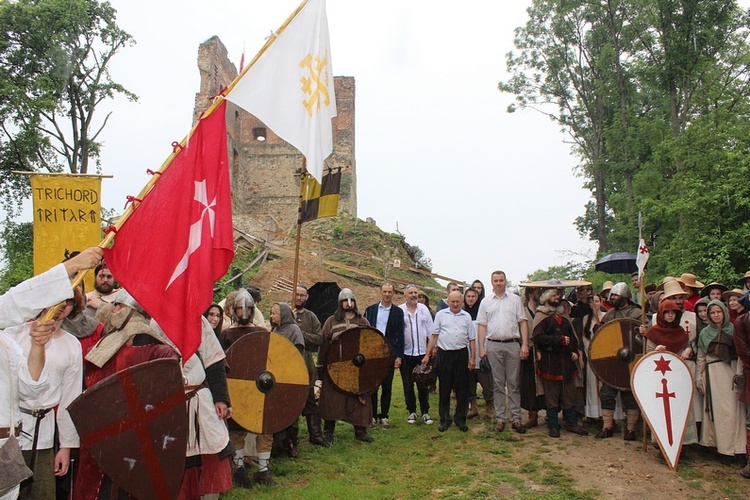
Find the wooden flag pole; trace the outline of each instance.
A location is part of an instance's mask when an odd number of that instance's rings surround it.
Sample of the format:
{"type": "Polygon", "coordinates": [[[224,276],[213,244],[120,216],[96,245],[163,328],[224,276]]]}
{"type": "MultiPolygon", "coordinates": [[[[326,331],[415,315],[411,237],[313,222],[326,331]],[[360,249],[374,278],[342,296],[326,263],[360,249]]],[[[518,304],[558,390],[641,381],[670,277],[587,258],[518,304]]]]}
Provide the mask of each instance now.
{"type": "MultiPolygon", "coordinates": [[[[642,315],[642,320],[641,322],[644,327],[647,325],[646,316],[646,299],[644,279],[645,277],[645,268],[643,272],[639,274],[639,287],[642,315]]],[[[645,418],[643,418],[643,451],[648,452],[648,446],[647,437],[649,429],[649,425],[645,418]]],[[[647,354],[647,340],[644,336],[642,340],[643,344],[643,355],[647,354]]]]}
{"type": "Polygon", "coordinates": [[[293,310],[295,309],[296,290],[299,277],[299,263],[301,240],[301,236],[303,220],[303,204],[305,184],[304,180],[307,174],[305,157],[303,157],[300,180],[300,192],[298,210],[297,228],[295,248],[295,254],[294,267],[292,296],[290,304],[293,310]]]}
{"type": "MultiPolygon", "coordinates": [[[[209,108],[202,113],[201,119],[210,115],[224,102],[224,95],[228,94],[236,85],[239,81],[276,40],[278,35],[282,33],[307,4],[309,0],[304,0],[270,37],[259,51],[236,78],[218,95],[209,108]]],[[[160,176],[172,163],[182,148],[184,148],[195,131],[200,121],[200,118],[179,144],[155,173],[136,197],[142,201],[157,181],[160,176]]],[[[124,212],[113,226],[114,230],[108,232],[98,246],[104,248],[110,246],[116,233],[133,213],[135,202],[129,204],[124,212]]],[[[64,301],[48,309],[41,321],[51,320],[65,304],[64,301]]],[[[78,287],[89,270],[85,270],[78,273],[72,281],[72,288],[78,287]]],[[[295,261],[295,287],[296,283],[297,264],[295,261]]]]}

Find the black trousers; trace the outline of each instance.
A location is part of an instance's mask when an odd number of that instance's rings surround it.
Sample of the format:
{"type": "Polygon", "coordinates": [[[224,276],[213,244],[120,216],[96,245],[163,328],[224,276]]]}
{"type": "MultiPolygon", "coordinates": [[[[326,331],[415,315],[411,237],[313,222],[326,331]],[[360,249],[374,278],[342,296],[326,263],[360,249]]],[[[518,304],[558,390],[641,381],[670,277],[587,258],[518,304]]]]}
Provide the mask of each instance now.
{"type": "Polygon", "coordinates": [[[439,384],[439,412],[441,425],[449,425],[453,420],[459,426],[465,424],[469,400],[469,377],[468,360],[469,352],[468,348],[456,350],[438,350],[438,367],[437,371],[439,384]],[[451,395],[454,388],[456,393],[456,407],[454,415],[451,419],[450,409],[451,395]]]}
{"type": "MultiPolygon", "coordinates": [[[[400,372],[402,377],[406,407],[409,414],[416,413],[416,398],[414,390],[415,383],[413,377],[413,369],[421,363],[423,356],[413,356],[405,355],[400,368],[400,372]]],[[[429,391],[418,387],[418,392],[421,414],[429,413],[430,406],[429,403],[429,391]]]]}
{"type": "MultiPolygon", "coordinates": [[[[372,393],[371,397],[373,416],[376,419],[389,418],[389,412],[391,404],[392,394],[392,385],[395,371],[392,363],[388,373],[381,386],[372,393]],[[378,392],[381,392],[380,403],[380,411],[378,414],[378,392]]],[[[395,359],[391,361],[395,363],[395,359]]]]}

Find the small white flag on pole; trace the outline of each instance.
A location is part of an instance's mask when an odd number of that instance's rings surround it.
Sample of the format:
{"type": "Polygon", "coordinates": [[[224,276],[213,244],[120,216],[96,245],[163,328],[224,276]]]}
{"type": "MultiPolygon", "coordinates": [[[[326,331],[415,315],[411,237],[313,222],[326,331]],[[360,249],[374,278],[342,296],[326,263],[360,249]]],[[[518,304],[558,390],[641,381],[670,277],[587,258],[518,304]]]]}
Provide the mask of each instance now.
{"type": "Polygon", "coordinates": [[[639,236],[639,241],[638,248],[636,252],[636,264],[638,269],[639,277],[640,278],[644,275],[644,271],[649,257],[649,250],[642,236],[642,221],[641,214],[640,211],[638,216],[639,236]]]}

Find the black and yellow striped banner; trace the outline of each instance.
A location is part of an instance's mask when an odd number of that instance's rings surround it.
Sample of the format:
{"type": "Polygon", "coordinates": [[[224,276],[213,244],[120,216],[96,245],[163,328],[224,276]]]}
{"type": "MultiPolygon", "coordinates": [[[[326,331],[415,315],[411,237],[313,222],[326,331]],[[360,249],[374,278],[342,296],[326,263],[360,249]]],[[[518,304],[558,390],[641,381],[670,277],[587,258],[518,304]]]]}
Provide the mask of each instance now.
{"type": "Polygon", "coordinates": [[[341,173],[341,168],[324,170],[322,185],[318,183],[316,179],[308,174],[302,179],[302,203],[301,222],[308,222],[319,218],[336,216],[338,212],[338,206],[340,195],[341,173]]]}

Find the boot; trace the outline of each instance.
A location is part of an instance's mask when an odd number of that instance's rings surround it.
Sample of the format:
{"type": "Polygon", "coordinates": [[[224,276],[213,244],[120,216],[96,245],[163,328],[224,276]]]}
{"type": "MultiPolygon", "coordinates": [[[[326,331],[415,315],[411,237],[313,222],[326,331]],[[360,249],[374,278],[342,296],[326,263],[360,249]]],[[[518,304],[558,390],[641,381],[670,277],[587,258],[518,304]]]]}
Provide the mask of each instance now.
{"type": "Polygon", "coordinates": [[[525,426],[528,429],[533,428],[538,426],[538,411],[529,411],[528,414],[528,420],[525,426]]]}
{"type": "Polygon", "coordinates": [[[603,421],[601,430],[594,437],[600,439],[605,438],[609,438],[613,436],[614,418],[614,410],[602,409],[602,421],[603,421]]]}
{"type": "Polygon", "coordinates": [[[483,418],[486,419],[493,421],[496,417],[494,409],[494,404],[492,399],[488,400],[486,400],[485,405],[485,413],[483,418]]]}
{"type": "Polygon", "coordinates": [[[555,438],[559,438],[560,436],[559,428],[560,430],[558,414],[560,409],[556,407],[557,408],[547,408],[547,422],[549,429],[549,436],[555,438]]]}
{"type": "Polygon", "coordinates": [[[627,441],[634,441],[636,438],[636,427],[638,419],[640,415],[640,411],[637,409],[627,409],[626,412],[626,431],[624,435],[623,439],[627,441]]]}
{"type": "Polygon", "coordinates": [[[479,412],[478,411],[477,399],[475,398],[471,398],[469,406],[469,410],[467,414],[467,418],[471,419],[477,417],[479,412]]]}
{"type": "Polygon", "coordinates": [[[247,489],[252,487],[252,483],[248,475],[246,467],[243,465],[238,467],[233,477],[234,483],[236,486],[247,489]]]}
{"type": "Polygon", "coordinates": [[[272,487],[275,487],[279,485],[273,480],[268,469],[264,471],[260,471],[254,474],[254,478],[256,482],[260,485],[272,487]]]}
{"type": "Polygon", "coordinates": [[[323,436],[324,440],[328,443],[328,447],[332,446],[334,442],[334,438],[333,436],[336,424],[336,420],[324,420],[324,431],[323,436]]]}
{"type": "Polygon", "coordinates": [[[306,416],[307,426],[308,424],[309,441],[311,444],[326,447],[330,447],[331,445],[324,437],[321,431],[321,420],[319,414],[315,413],[316,414],[308,415],[306,416]]]}
{"type": "Polygon", "coordinates": [[[742,469],[740,473],[742,477],[746,479],[750,479],[750,431],[746,431],[746,450],[748,454],[748,464],[742,469]]]}
{"type": "Polygon", "coordinates": [[[368,434],[366,427],[362,426],[354,426],[355,432],[355,438],[359,440],[367,443],[371,443],[375,440],[368,434]]]}
{"type": "Polygon", "coordinates": [[[563,409],[563,413],[564,419],[566,423],[566,431],[583,436],[588,435],[588,431],[584,430],[578,421],[575,409],[574,407],[567,409],[563,409]]]}

